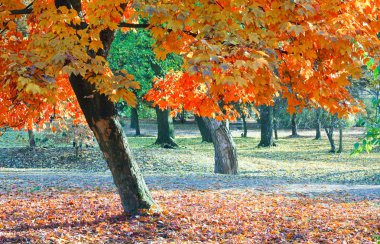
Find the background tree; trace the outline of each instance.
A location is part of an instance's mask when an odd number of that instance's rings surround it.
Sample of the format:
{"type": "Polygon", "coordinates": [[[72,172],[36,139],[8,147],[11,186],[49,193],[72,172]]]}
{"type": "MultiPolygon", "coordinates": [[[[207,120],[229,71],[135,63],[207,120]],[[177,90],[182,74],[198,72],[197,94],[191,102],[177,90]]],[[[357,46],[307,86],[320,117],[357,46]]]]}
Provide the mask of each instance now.
{"type": "Polygon", "coordinates": [[[275,144],[273,138],[273,106],[263,105],[260,108],[260,119],[259,117],[260,124],[260,128],[261,134],[260,141],[258,145],[258,147],[268,147],[275,146],[275,144]]]}
{"type": "MultiPolygon", "coordinates": [[[[146,93],[152,86],[153,79],[156,77],[161,77],[171,70],[179,70],[182,64],[182,57],[170,53],[166,59],[161,61],[156,59],[156,55],[152,50],[152,46],[154,42],[148,30],[139,29],[134,31],[129,31],[125,33],[118,31],[115,36],[115,40],[113,41],[108,59],[110,67],[113,71],[116,71],[124,69],[130,74],[134,75],[135,80],[139,81],[140,85],[140,89],[134,91],[137,98],[137,104],[135,107],[131,107],[131,128],[136,128],[136,135],[140,135],[140,129],[138,115],[139,104],[144,102],[143,98],[146,93]]],[[[168,115],[169,111],[161,111],[156,109],[158,128],[158,137],[156,143],[168,147],[177,146],[174,140],[174,129],[172,124],[168,115]]]]}
{"type": "Polygon", "coordinates": [[[35,132],[31,129],[29,129],[28,132],[28,137],[29,147],[33,148],[36,147],[36,143],[34,133],[35,132]]]}
{"type": "Polygon", "coordinates": [[[292,132],[291,136],[293,137],[297,137],[299,136],[298,131],[297,118],[297,114],[295,113],[293,113],[291,117],[291,126],[292,132]]]}
{"type": "Polygon", "coordinates": [[[321,138],[321,117],[322,109],[320,108],[316,108],[318,109],[315,109],[316,118],[315,119],[315,129],[316,131],[315,140],[320,140],[321,138]]]}
{"type": "Polygon", "coordinates": [[[200,131],[202,139],[202,142],[212,142],[212,139],[211,132],[208,127],[207,127],[205,122],[203,118],[199,116],[195,115],[195,120],[200,131]]]}

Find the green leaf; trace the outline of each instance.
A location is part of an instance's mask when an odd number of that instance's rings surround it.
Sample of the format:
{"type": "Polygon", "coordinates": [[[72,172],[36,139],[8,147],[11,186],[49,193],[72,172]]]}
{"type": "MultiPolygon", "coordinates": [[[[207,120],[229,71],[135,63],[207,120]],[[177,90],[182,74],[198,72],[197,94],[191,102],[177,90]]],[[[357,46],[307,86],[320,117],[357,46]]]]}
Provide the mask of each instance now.
{"type": "Polygon", "coordinates": [[[380,66],[377,66],[373,73],[373,78],[376,79],[377,79],[377,78],[380,73],[380,66]]]}

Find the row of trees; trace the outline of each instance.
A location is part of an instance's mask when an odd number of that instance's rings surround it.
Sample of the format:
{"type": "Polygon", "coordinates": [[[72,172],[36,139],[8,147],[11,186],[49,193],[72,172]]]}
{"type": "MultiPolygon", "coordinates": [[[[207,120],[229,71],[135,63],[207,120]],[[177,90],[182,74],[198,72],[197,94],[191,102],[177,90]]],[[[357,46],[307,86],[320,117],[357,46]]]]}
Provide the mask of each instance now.
{"type": "MultiPolygon", "coordinates": [[[[215,1],[201,0],[197,2],[188,0],[154,1],[116,1],[47,0],[35,1],[26,6],[22,0],[10,1],[0,0],[1,48],[8,53],[1,56],[1,103],[6,105],[1,107],[2,121],[6,126],[31,128],[46,121],[46,114],[66,114],[71,111],[70,116],[81,117],[74,110],[80,107],[89,126],[96,138],[111,171],[125,211],[131,213],[156,206],[133,158],[119,122],[114,104],[121,99],[131,106],[137,106],[136,89],[141,87],[127,71],[112,72],[107,60],[118,28],[148,28],[154,40],[154,52],[159,60],[174,52],[183,57],[181,70],[158,76],[163,78],[156,81],[147,97],[154,107],[175,113],[185,110],[200,116],[210,131],[215,151],[215,173],[238,173],[238,164],[235,146],[225,121],[238,117],[240,104],[252,104],[256,107],[273,105],[276,98],[281,97],[287,100],[288,112],[292,114],[306,107],[321,108],[340,117],[360,110],[360,105],[347,89],[350,83],[348,76],[358,78],[361,73],[361,65],[371,57],[377,57],[380,42],[377,36],[379,25],[375,0],[357,1],[276,1],[215,1]],[[17,24],[24,21],[27,27],[25,32],[19,29],[17,24]],[[23,117],[18,116],[18,111],[26,111],[23,117]]],[[[153,73],[157,75],[162,64],[152,63],[153,73]]],[[[167,118],[168,112],[164,112],[163,117],[167,118]]]]}

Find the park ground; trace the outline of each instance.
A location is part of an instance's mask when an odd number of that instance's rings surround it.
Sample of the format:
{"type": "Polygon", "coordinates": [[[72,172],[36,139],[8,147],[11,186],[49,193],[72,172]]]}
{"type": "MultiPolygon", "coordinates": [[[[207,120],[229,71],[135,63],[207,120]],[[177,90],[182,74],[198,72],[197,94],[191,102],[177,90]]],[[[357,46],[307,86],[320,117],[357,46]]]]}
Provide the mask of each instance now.
{"type": "Polygon", "coordinates": [[[344,152],[340,154],[328,154],[329,146],[326,136],[321,140],[313,140],[314,131],[301,129],[299,138],[289,138],[290,131],[281,131],[275,148],[257,148],[260,132],[256,129],[248,131],[248,138],[242,138],[239,130],[232,126],[233,136],[238,148],[239,174],[232,176],[213,174],[213,145],[202,142],[194,124],[175,124],[179,149],[164,149],[154,145],[155,126],[146,122],[142,127],[143,137],[132,137],[133,131],[126,126],[129,143],[155,199],[163,210],[161,216],[150,212],[140,216],[124,216],[110,173],[97,147],[83,148],[78,159],[69,141],[59,133],[54,134],[45,132],[37,135],[39,147],[32,150],[27,147],[26,132],[7,131],[0,139],[0,243],[16,242],[35,243],[64,243],[79,242],[83,243],[146,242],[162,243],[169,242],[224,242],[228,243],[271,242],[373,243],[380,239],[380,152],[353,156],[349,155],[353,145],[362,132],[360,129],[347,129],[344,133],[344,152]]]}

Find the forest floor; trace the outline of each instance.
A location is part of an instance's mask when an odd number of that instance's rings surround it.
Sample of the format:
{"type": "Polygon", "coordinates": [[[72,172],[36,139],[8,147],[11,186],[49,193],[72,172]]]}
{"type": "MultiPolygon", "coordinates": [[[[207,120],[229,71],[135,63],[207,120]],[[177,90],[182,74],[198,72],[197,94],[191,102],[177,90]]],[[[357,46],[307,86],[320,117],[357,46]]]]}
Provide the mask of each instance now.
{"type": "MultiPolygon", "coordinates": [[[[103,242],[168,242],[172,241],[243,242],[295,242],[313,241],[318,242],[348,241],[371,242],[380,237],[380,153],[350,156],[352,145],[361,133],[359,129],[345,131],[344,143],[345,151],[340,154],[330,154],[327,139],[313,140],[313,131],[300,131],[300,137],[290,139],[288,131],[281,131],[275,148],[256,148],[259,141],[258,130],[250,130],[247,138],[240,137],[241,130],[233,129],[234,139],[237,145],[239,161],[239,174],[235,176],[217,175],[213,173],[213,146],[209,143],[201,143],[199,134],[194,125],[175,125],[179,149],[164,149],[154,145],[155,131],[150,124],[142,125],[143,137],[128,137],[133,153],[155,198],[166,214],[162,216],[154,216],[149,220],[142,217],[130,219],[122,215],[109,170],[97,146],[82,148],[77,158],[71,144],[70,135],[55,134],[44,132],[36,135],[39,148],[27,149],[26,133],[7,131],[0,139],[0,242],[103,242]]],[[[127,135],[134,132],[126,128],[127,135]]]]}

